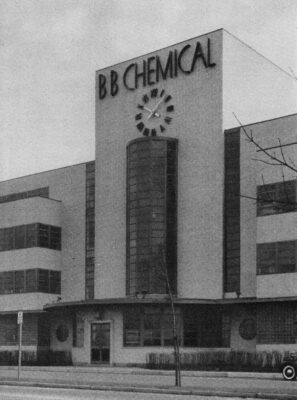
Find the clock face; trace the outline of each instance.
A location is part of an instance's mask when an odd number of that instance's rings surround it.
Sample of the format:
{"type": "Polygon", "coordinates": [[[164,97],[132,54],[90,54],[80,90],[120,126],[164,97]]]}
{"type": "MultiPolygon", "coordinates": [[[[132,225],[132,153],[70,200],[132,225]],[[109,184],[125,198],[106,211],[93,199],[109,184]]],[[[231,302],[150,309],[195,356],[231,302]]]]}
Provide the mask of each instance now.
{"type": "Polygon", "coordinates": [[[153,88],[148,93],[143,95],[140,101],[137,106],[137,113],[135,116],[136,128],[145,136],[155,136],[159,133],[163,133],[166,129],[167,126],[171,123],[174,110],[174,106],[172,103],[172,96],[166,93],[164,89],[153,88]]]}

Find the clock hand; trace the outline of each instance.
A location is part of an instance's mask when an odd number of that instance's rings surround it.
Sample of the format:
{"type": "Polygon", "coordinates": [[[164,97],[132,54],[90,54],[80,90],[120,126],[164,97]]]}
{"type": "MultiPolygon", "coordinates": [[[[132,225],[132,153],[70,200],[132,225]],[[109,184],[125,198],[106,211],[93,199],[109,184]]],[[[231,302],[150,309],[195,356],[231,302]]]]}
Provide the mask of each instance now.
{"type": "Polygon", "coordinates": [[[150,114],[150,116],[149,117],[154,114],[154,116],[159,117],[160,117],[160,114],[159,114],[155,112],[155,113],[150,109],[145,106],[143,106],[143,109],[149,112],[150,114]]]}
{"type": "Polygon", "coordinates": [[[156,114],[156,110],[157,110],[159,106],[162,102],[164,100],[165,96],[163,96],[153,108],[151,111],[150,116],[149,114],[148,119],[152,117],[153,116],[160,117],[160,116],[157,112],[156,114]]]}

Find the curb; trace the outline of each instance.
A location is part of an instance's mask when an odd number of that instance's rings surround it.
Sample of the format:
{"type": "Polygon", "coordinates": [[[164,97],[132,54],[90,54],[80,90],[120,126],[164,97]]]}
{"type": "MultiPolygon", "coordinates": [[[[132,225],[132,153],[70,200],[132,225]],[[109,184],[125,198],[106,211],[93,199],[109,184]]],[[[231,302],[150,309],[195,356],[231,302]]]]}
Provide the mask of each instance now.
{"type": "Polygon", "coordinates": [[[210,396],[241,398],[253,398],[283,400],[297,400],[297,395],[278,393],[280,394],[265,392],[267,393],[255,392],[229,392],[217,390],[201,390],[193,388],[189,389],[182,388],[178,389],[173,387],[156,388],[156,387],[119,386],[103,385],[99,386],[95,385],[80,384],[76,385],[64,383],[25,381],[8,381],[2,380],[0,382],[0,386],[12,386],[33,387],[46,388],[69,389],[91,390],[104,391],[127,392],[141,393],[183,395],[210,396]]]}
{"type": "MultiPolygon", "coordinates": [[[[170,370],[161,370],[139,369],[121,368],[117,369],[117,367],[108,368],[88,367],[47,367],[23,366],[21,370],[29,371],[52,372],[88,373],[94,373],[111,375],[111,374],[134,375],[145,375],[170,376],[174,375],[174,371],[170,370]]],[[[220,378],[261,379],[265,379],[282,380],[282,373],[256,372],[223,371],[192,371],[182,370],[181,372],[183,377],[214,377],[220,378]]],[[[4,367],[0,366],[0,370],[17,370],[16,366],[4,367]]]]}

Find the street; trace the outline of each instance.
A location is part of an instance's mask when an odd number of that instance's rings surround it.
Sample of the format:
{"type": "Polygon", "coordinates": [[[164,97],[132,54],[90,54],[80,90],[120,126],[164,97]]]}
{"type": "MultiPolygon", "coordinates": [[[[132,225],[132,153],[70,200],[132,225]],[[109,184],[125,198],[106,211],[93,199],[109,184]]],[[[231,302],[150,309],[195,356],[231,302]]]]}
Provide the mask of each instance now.
{"type": "MultiPolygon", "coordinates": [[[[189,395],[183,395],[144,393],[119,392],[105,391],[80,390],[78,389],[60,389],[46,388],[24,387],[0,386],[0,395],[1,400],[73,400],[77,399],[92,400],[167,400],[171,399],[178,400],[218,400],[223,398],[216,397],[189,395]]],[[[224,397],[225,400],[237,400],[240,398],[232,397],[233,398],[224,397]]]]}

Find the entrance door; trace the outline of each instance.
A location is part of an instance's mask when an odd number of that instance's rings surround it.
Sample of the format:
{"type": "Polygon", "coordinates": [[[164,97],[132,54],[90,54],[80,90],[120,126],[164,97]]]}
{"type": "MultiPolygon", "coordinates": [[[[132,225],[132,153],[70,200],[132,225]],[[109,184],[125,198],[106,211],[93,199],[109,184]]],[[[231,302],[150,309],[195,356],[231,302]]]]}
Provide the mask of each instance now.
{"type": "Polygon", "coordinates": [[[110,363],[110,323],[108,322],[92,323],[91,326],[91,363],[110,363]]]}

